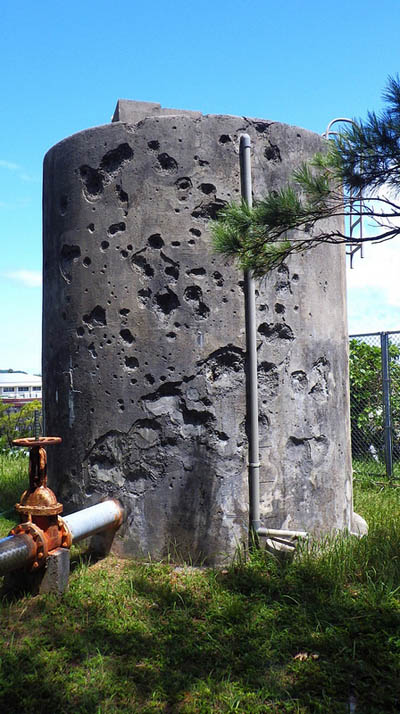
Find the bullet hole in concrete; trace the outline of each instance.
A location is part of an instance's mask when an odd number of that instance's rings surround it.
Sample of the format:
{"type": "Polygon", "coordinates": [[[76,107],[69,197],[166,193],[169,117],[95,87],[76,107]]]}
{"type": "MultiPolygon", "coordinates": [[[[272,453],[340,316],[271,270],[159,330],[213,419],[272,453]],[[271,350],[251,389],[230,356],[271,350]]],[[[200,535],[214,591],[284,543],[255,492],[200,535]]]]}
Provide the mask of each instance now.
{"type": "Polygon", "coordinates": [[[135,341],[135,339],[129,329],[125,328],[120,331],[120,335],[121,337],[126,343],[131,344],[135,341]]]}
{"type": "Polygon", "coordinates": [[[152,294],[152,291],[148,288],[146,289],[142,289],[138,291],[138,295],[142,302],[145,304],[147,303],[152,294]]]}
{"type": "MultiPolygon", "coordinates": [[[[161,397],[181,396],[181,380],[176,382],[167,382],[161,385],[157,388],[155,392],[146,395],[141,398],[145,402],[151,402],[158,401],[161,397]]],[[[154,378],[150,375],[146,375],[146,379],[148,376],[152,377],[153,381],[149,383],[154,383],[154,378]]]]}
{"type": "Polygon", "coordinates": [[[292,373],[290,377],[291,387],[293,391],[297,393],[302,392],[307,388],[308,382],[307,376],[305,372],[301,370],[299,370],[292,373]]]}
{"type": "Polygon", "coordinates": [[[270,141],[269,144],[265,149],[264,152],[264,156],[265,156],[267,160],[275,162],[281,162],[282,160],[280,150],[278,146],[273,144],[270,141]]]}
{"type": "Polygon", "coordinates": [[[164,314],[167,315],[180,306],[180,303],[177,295],[168,287],[162,291],[161,291],[154,296],[154,300],[157,308],[164,314]]]}
{"type": "Polygon", "coordinates": [[[229,440],[229,437],[225,432],[221,431],[222,432],[217,431],[215,432],[218,439],[225,442],[229,440]]]}
{"type": "Polygon", "coordinates": [[[70,268],[72,263],[77,261],[80,257],[81,253],[80,247],[76,245],[63,244],[60,254],[60,270],[63,277],[66,282],[70,283],[72,279],[72,274],[70,268]]]}
{"type": "Polygon", "coordinates": [[[216,192],[216,186],[210,183],[203,183],[198,186],[199,190],[203,192],[204,194],[208,195],[216,192]]]}
{"type": "Polygon", "coordinates": [[[167,266],[164,272],[171,277],[176,280],[179,278],[179,269],[175,266],[167,266]]]}
{"type": "Polygon", "coordinates": [[[267,361],[261,361],[257,368],[259,387],[262,397],[268,399],[275,397],[277,395],[279,387],[279,377],[278,370],[276,365],[267,361]]]}
{"type": "Polygon", "coordinates": [[[181,323],[177,322],[174,322],[174,326],[177,328],[180,328],[181,327],[181,323]]]}
{"type": "Polygon", "coordinates": [[[91,259],[89,257],[85,257],[83,260],[83,265],[86,267],[90,266],[91,262],[91,259]]]}
{"type": "Polygon", "coordinates": [[[157,156],[159,167],[159,169],[168,173],[173,173],[177,171],[178,165],[175,159],[168,154],[164,152],[157,156]]]}
{"type": "Polygon", "coordinates": [[[215,271],[212,275],[212,276],[218,287],[222,287],[224,284],[223,276],[222,275],[219,271],[215,271]]]}
{"type": "Polygon", "coordinates": [[[79,170],[81,179],[83,183],[85,196],[89,199],[95,199],[99,197],[103,190],[103,177],[101,173],[98,169],[94,169],[87,165],[82,165],[79,170]]]}
{"type": "Polygon", "coordinates": [[[110,225],[107,232],[110,236],[114,235],[119,232],[122,232],[126,230],[126,226],[125,222],[121,222],[110,225]]]}
{"type": "Polygon", "coordinates": [[[215,220],[217,218],[219,211],[227,205],[227,202],[220,199],[216,199],[209,203],[200,205],[195,208],[191,214],[193,218],[199,218],[215,220]]]}
{"type": "Polygon", "coordinates": [[[236,346],[229,344],[211,353],[204,362],[207,369],[207,376],[211,381],[215,381],[230,372],[241,372],[244,367],[244,351],[236,346]]]}
{"type": "Polygon", "coordinates": [[[129,198],[128,195],[122,188],[118,183],[115,188],[116,193],[118,198],[118,200],[122,206],[127,207],[129,202],[129,198]]]}
{"type": "Polygon", "coordinates": [[[172,241],[171,245],[174,247],[179,247],[181,245],[180,241],[172,241]]]}
{"type": "Polygon", "coordinates": [[[103,326],[107,324],[106,319],[106,312],[104,308],[98,305],[89,313],[91,314],[87,314],[82,317],[84,322],[92,327],[103,325],[103,326]]]}
{"type": "Polygon", "coordinates": [[[142,270],[147,277],[154,277],[154,270],[143,255],[140,253],[136,253],[131,259],[132,264],[136,266],[141,270],[142,270]]]}
{"type": "Polygon", "coordinates": [[[159,233],[151,235],[148,239],[148,243],[150,247],[156,249],[160,249],[164,246],[164,242],[160,234],[157,234],[159,233]]]}
{"type": "Polygon", "coordinates": [[[298,305],[295,305],[293,309],[295,310],[293,311],[298,311],[299,307],[298,305]]]}
{"type": "Polygon", "coordinates": [[[197,276],[201,276],[206,274],[206,272],[205,268],[201,267],[199,268],[194,268],[190,270],[186,271],[186,273],[188,276],[192,275],[197,276]]]}
{"type": "Polygon", "coordinates": [[[144,377],[148,384],[153,385],[155,381],[155,378],[149,373],[144,376],[146,377],[144,377]]]}
{"type": "Polygon", "coordinates": [[[104,251],[108,249],[110,244],[109,243],[108,241],[104,240],[103,242],[102,240],[101,247],[100,245],[102,251],[104,251]]]}
{"type": "Polygon", "coordinates": [[[62,194],[60,198],[60,213],[63,217],[66,213],[68,208],[68,197],[66,194],[62,194]]]}
{"type": "Polygon", "coordinates": [[[232,142],[232,140],[230,136],[226,134],[222,134],[219,138],[219,143],[223,144],[232,142]]]}
{"type": "Polygon", "coordinates": [[[128,143],[124,143],[119,145],[116,149],[111,150],[104,155],[100,163],[100,169],[108,173],[113,173],[117,171],[123,163],[132,159],[134,154],[131,148],[128,143]]]}
{"type": "Polygon", "coordinates": [[[133,248],[132,244],[128,244],[127,246],[127,250],[131,251],[133,248]]]}
{"type": "Polygon", "coordinates": [[[154,151],[158,150],[160,147],[159,141],[155,140],[150,140],[147,145],[149,148],[150,149],[154,151]]]}
{"type": "Polygon", "coordinates": [[[184,292],[184,296],[187,301],[198,301],[201,299],[202,295],[202,291],[200,287],[196,286],[193,285],[186,288],[184,292]]]}
{"type": "Polygon", "coordinates": [[[192,186],[192,182],[190,178],[188,177],[181,177],[175,182],[176,188],[182,191],[190,189],[192,186]]]}
{"type": "Polygon", "coordinates": [[[127,251],[123,249],[123,250],[120,251],[120,253],[121,257],[126,258],[127,258],[129,254],[128,251],[127,251]]]}
{"type": "Polygon", "coordinates": [[[191,234],[197,237],[200,237],[201,235],[201,231],[199,229],[195,228],[191,228],[189,231],[191,234]]]}
{"type": "Polygon", "coordinates": [[[129,369],[136,369],[139,367],[139,363],[137,359],[135,357],[131,356],[129,357],[125,357],[125,366],[129,369]]]}
{"type": "Polygon", "coordinates": [[[270,124],[266,122],[254,122],[253,125],[257,132],[260,133],[264,133],[268,131],[270,124]]]}
{"type": "Polygon", "coordinates": [[[290,280],[289,279],[289,271],[286,265],[281,265],[277,270],[278,278],[275,284],[275,288],[277,292],[284,293],[282,294],[289,292],[290,294],[292,293],[290,280]]]}
{"type": "Polygon", "coordinates": [[[135,385],[136,384],[138,380],[134,378],[133,377],[130,381],[131,386],[132,385],[135,385]]]}
{"type": "Polygon", "coordinates": [[[119,312],[119,314],[123,316],[126,316],[130,313],[130,309],[126,308],[122,308],[119,312]]]}
{"type": "Polygon", "coordinates": [[[198,161],[199,165],[202,166],[209,165],[209,161],[202,159],[197,155],[195,155],[194,158],[195,161],[198,161]]]}
{"type": "Polygon", "coordinates": [[[119,410],[122,411],[124,411],[125,407],[124,404],[124,400],[122,399],[118,399],[119,410]]]}
{"type": "Polygon", "coordinates": [[[268,308],[268,306],[266,304],[262,303],[263,304],[259,304],[257,310],[258,308],[259,312],[265,312],[268,308]]]}
{"type": "Polygon", "coordinates": [[[89,231],[90,232],[94,232],[95,228],[95,227],[93,223],[90,223],[87,227],[87,228],[89,231]]]}
{"type": "Polygon", "coordinates": [[[166,334],[166,337],[171,340],[175,339],[176,337],[176,333],[174,332],[170,332],[166,334]]]}
{"type": "Polygon", "coordinates": [[[299,281],[299,275],[295,273],[294,273],[292,277],[292,281],[297,282],[299,281]]]}
{"type": "Polygon", "coordinates": [[[182,411],[183,421],[185,425],[190,425],[196,427],[208,426],[210,424],[215,421],[215,417],[212,413],[205,410],[204,411],[200,411],[193,409],[188,409],[185,403],[183,401],[181,405],[182,411]]]}
{"type": "Polygon", "coordinates": [[[258,331],[266,340],[270,342],[276,340],[274,339],[292,340],[294,339],[294,335],[292,329],[287,325],[283,323],[263,323],[258,326],[258,331]]]}
{"type": "Polygon", "coordinates": [[[279,303],[276,303],[274,308],[276,313],[280,314],[284,314],[285,312],[285,306],[279,303]]]}
{"type": "Polygon", "coordinates": [[[94,343],[93,342],[89,345],[88,346],[88,350],[91,355],[92,358],[95,359],[97,358],[97,353],[95,349],[94,343]]]}
{"type": "Polygon", "coordinates": [[[84,327],[81,326],[77,328],[76,332],[79,337],[83,336],[85,334],[85,330],[84,327]]]}
{"type": "Polygon", "coordinates": [[[228,300],[225,296],[224,298],[223,296],[222,301],[224,304],[228,303],[228,300]]]}

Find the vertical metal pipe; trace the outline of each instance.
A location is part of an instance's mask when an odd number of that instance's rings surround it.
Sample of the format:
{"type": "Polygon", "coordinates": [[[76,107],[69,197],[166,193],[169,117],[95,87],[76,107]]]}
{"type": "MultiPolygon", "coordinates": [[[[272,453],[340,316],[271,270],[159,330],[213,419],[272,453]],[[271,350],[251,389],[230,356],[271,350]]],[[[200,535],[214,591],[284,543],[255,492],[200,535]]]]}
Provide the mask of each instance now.
{"type": "Polygon", "coordinates": [[[393,468],[392,445],[392,428],[390,390],[390,375],[389,352],[389,337],[387,332],[381,332],[381,352],[382,374],[383,398],[384,439],[385,454],[386,474],[389,479],[392,479],[393,468]]]}
{"type": "MultiPolygon", "coordinates": [[[[255,533],[260,526],[260,522],[259,451],[258,403],[257,359],[256,326],[255,286],[251,272],[247,271],[244,276],[245,280],[245,311],[246,333],[247,363],[247,406],[248,414],[247,418],[248,428],[249,458],[249,498],[250,524],[252,529],[255,533]]],[[[251,207],[252,203],[251,158],[251,141],[248,133],[240,136],[240,160],[241,194],[243,200],[251,207]]]]}

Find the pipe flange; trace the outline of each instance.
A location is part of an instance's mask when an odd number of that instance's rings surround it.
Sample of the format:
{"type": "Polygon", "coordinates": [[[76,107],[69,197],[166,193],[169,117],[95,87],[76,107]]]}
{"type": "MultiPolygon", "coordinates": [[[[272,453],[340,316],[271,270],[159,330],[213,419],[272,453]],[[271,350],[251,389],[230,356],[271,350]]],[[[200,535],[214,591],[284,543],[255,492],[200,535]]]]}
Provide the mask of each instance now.
{"type": "Polygon", "coordinates": [[[15,535],[24,534],[29,536],[32,540],[35,546],[35,556],[33,561],[30,565],[30,570],[35,571],[39,568],[44,566],[48,553],[47,541],[44,533],[37,525],[32,522],[27,522],[25,523],[19,524],[10,531],[9,535],[15,535]]]}
{"type": "Polygon", "coordinates": [[[57,502],[53,505],[46,506],[42,505],[27,505],[19,503],[15,504],[15,509],[20,513],[30,516],[46,516],[48,517],[60,514],[63,510],[63,505],[57,502]]]}
{"type": "Polygon", "coordinates": [[[72,538],[72,533],[68,525],[63,518],[59,516],[58,519],[58,528],[61,533],[60,547],[70,549],[72,544],[73,536],[72,538]]]}

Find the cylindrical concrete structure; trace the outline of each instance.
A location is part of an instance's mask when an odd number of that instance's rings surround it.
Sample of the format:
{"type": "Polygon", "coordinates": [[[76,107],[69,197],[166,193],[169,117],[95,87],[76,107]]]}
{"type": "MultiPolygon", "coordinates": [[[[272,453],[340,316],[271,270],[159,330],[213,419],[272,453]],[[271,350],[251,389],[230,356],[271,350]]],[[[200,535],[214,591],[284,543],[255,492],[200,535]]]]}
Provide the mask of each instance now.
{"type": "MultiPolygon", "coordinates": [[[[253,147],[253,181],[255,198],[283,185],[295,167],[321,147],[322,139],[308,131],[268,121],[227,116],[153,115],[136,122],[118,122],[81,132],[57,144],[46,155],[44,169],[44,271],[43,368],[46,430],[60,434],[64,442],[52,457],[53,487],[68,509],[85,506],[107,494],[123,502],[127,517],[117,540],[120,553],[161,557],[171,550],[195,561],[218,562],[248,537],[248,504],[243,276],[212,251],[206,224],[223,204],[240,196],[238,149],[241,132],[250,134],[253,147]]],[[[261,451],[261,526],[319,533],[351,527],[352,499],[348,391],[344,253],[340,247],[325,246],[295,257],[258,285],[258,356],[261,451]]]]}

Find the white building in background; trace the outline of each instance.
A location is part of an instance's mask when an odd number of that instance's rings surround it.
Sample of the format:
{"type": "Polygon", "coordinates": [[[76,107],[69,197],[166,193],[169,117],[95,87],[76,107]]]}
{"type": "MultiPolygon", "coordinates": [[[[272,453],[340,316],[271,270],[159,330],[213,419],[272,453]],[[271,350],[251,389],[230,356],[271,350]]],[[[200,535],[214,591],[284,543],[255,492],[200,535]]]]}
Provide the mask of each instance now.
{"type": "Polygon", "coordinates": [[[0,400],[4,402],[9,401],[17,405],[29,401],[42,399],[42,378],[39,376],[14,372],[7,372],[5,373],[0,373],[0,400]]]}

